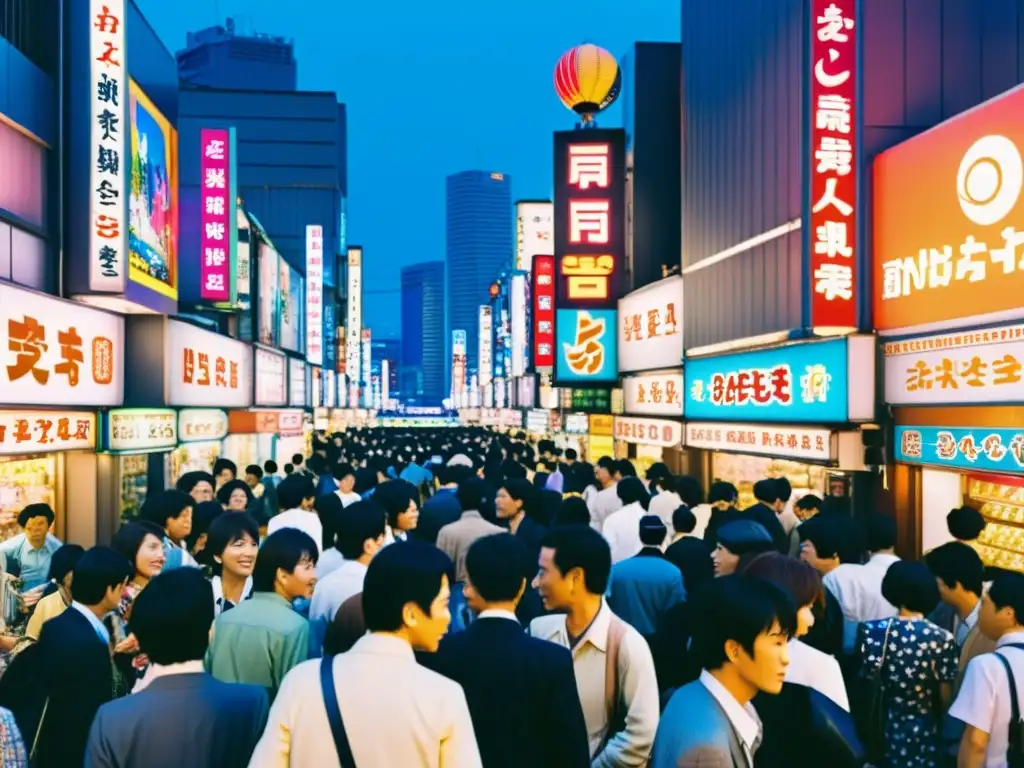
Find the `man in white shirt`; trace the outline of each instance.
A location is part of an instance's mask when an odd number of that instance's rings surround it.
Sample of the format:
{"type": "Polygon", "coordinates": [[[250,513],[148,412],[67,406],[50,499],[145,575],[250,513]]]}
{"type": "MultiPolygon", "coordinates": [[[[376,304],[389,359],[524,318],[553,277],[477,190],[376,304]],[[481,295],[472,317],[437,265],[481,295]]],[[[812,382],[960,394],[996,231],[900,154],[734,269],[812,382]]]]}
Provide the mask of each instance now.
{"type": "Polygon", "coordinates": [[[1004,661],[1012,671],[1019,705],[1024,704],[1024,574],[1008,573],[998,577],[982,600],[978,623],[982,632],[996,643],[996,652],[980,655],[970,661],[960,691],[949,712],[950,716],[966,724],[958,755],[958,768],[1004,768],[1008,766],[1009,733],[1011,706],[1008,674],[1004,661]]]}
{"type": "Polygon", "coordinates": [[[628,476],[617,484],[616,491],[620,501],[624,506],[609,515],[604,521],[603,533],[610,546],[613,564],[617,563],[632,557],[640,552],[644,546],[640,538],[639,528],[641,519],[648,514],[644,504],[649,502],[649,496],[646,489],[638,478],[628,476]]]}
{"type": "Polygon", "coordinates": [[[599,532],[603,530],[604,521],[608,516],[622,507],[623,505],[617,494],[615,475],[617,468],[615,460],[607,456],[599,459],[595,467],[595,476],[602,489],[588,502],[592,520],[592,526],[599,532]]]}
{"type": "Polygon", "coordinates": [[[659,720],[659,694],[653,659],[647,642],[636,630],[614,615],[603,598],[611,570],[611,554],[607,542],[594,529],[584,526],[567,526],[551,530],[542,541],[538,574],[534,580],[547,610],[560,612],[532,620],[528,634],[563,645],[571,651],[579,696],[587,728],[593,768],[621,768],[646,766],[659,720]]]}
{"type": "Polygon", "coordinates": [[[415,542],[384,548],[368,567],[362,596],[368,632],[348,653],[300,664],[287,674],[271,709],[267,727],[249,765],[260,768],[336,768],[341,765],[326,701],[336,702],[340,717],[334,724],[345,733],[356,765],[431,768],[483,768],[465,696],[460,685],[416,663],[413,649],[435,652],[450,623],[448,573],[452,562],[433,546],[415,542]]]}
{"type": "Polygon", "coordinates": [[[713,580],[698,594],[694,611],[702,619],[695,623],[690,652],[702,668],[699,680],[683,686],[672,697],[661,719],[651,754],[650,768],[670,768],[702,766],[734,766],[753,768],[754,757],[761,740],[762,723],[750,702],[760,690],[775,695],[781,691],[789,661],[789,639],[796,629],[795,611],[790,597],[777,586],[761,579],[741,576],[727,576],[713,580]]]}
{"type": "Polygon", "coordinates": [[[849,563],[840,565],[823,577],[823,584],[836,598],[842,610],[844,618],[844,652],[853,653],[859,623],[897,616],[898,610],[882,597],[881,585],[888,568],[899,559],[895,554],[896,532],[896,522],[885,515],[875,514],[868,519],[865,527],[868,547],[871,556],[865,564],[861,565],[849,563]]]}
{"type": "Polygon", "coordinates": [[[336,492],[345,507],[346,507],[361,500],[361,496],[354,492],[355,478],[355,470],[350,464],[342,463],[334,466],[332,473],[339,486],[336,492]]]}
{"type": "Polygon", "coordinates": [[[270,519],[267,528],[268,535],[283,528],[294,528],[304,531],[316,542],[318,549],[322,551],[323,543],[323,528],[319,518],[314,510],[315,494],[315,486],[313,480],[305,474],[294,472],[281,482],[277,489],[278,503],[284,511],[270,519]]]}

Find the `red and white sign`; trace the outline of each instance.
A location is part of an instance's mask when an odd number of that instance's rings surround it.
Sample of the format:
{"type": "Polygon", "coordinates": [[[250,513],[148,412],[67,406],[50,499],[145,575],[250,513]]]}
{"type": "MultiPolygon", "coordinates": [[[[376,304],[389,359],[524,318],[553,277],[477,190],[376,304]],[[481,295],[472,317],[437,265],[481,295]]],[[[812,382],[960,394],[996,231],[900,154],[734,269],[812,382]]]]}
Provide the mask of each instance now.
{"type": "Polygon", "coordinates": [[[555,361],[555,257],[550,255],[535,255],[533,260],[532,283],[533,313],[533,358],[535,369],[552,369],[555,361]]]}
{"type": "Polygon", "coordinates": [[[221,410],[213,409],[184,409],[179,412],[178,419],[178,438],[180,442],[196,442],[220,440],[227,436],[229,429],[229,418],[227,413],[221,410]]]}
{"type": "Polygon", "coordinates": [[[684,385],[682,372],[676,371],[626,377],[622,378],[623,406],[625,413],[664,416],[682,418],[684,411],[684,385]]]}
{"type": "Polygon", "coordinates": [[[95,447],[96,435],[96,413],[83,412],[10,411],[0,412],[0,455],[14,455],[73,450],[90,450],[95,447]]]}
{"type": "Polygon", "coordinates": [[[661,280],[631,293],[618,301],[619,321],[617,355],[619,373],[678,367],[683,359],[682,311],[683,289],[683,277],[677,276],[661,280]]]}
{"type": "Polygon", "coordinates": [[[220,302],[230,302],[232,297],[232,261],[231,256],[232,240],[231,236],[235,213],[234,200],[230,199],[231,182],[230,173],[230,132],[226,129],[201,129],[201,221],[200,244],[202,257],[201,264],[201,297],[203,301],[220,302]]]}
{"type": "Polygon", "coordinates": [[[318,225],[307,225],[306,230],[306,356],[308,362],[315,365],[323,365],[323,273],[324,267],[323,244],[323,228],[318,225]]]}
{"type": "Polygon", "coordinates": [[[810,231],[811,239],[810,266],[813,290],[811,301],[811,324],[815,327],[857,327],[857,181],[858,167],[857,146],[855,0],[813,0],[811,7],[811,49],[812,65],[810,95],[811,144],[810,149],[810,231]]]}
{"type": "Polygon", "coordinates": [[[636,418],[621,416],[615,416],[614,421],[614,438],[629,443],[667,447],[676,447],[682,445],[684,435],[683,426],[681,422],[645,418],[636,418]]]}
{"type": "Polygon", "coordinates": [[[728,451],[816,461],[828,461],[834,458],[832,443],[833,434],[830,430],[737,424],[691,422],[686,425],[686,443],[688,447],[716,451],[728,451]]]}
{"type": "Polygon", "coordinates": [[[165,358],[168,362],[168,406],[220,406],[228,408],[246,408],[252,404],[253,390],[252,382],[253,370],[252,347],[245,343],[177,320],[168,320],[165,358]]]}

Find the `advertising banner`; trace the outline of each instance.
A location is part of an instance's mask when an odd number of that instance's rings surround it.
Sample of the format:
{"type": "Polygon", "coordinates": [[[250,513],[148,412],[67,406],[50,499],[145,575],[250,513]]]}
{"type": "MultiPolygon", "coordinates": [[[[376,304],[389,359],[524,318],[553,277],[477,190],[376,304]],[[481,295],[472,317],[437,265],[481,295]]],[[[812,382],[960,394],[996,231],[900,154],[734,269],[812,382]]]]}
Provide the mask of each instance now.
{"type": "Polygon", "coordinates": [[[479,306],[478,326],[478,374],[480,386],[488,386],[493,378],[492,337],[493,332],[492,309],[487,305],[479,306]]]}
{"type": "Polygon", "coordinates": [[[287,357],[281,353],[257,347],[255,351],[255,385],[254,406],[283,406],[287,404],[288,397],[287,378],[287,357]]]}
{"type": "Polygon", "coordinates": [[[686,430],[686,447],[717,451],[727,451],[813,461],[829,461],[833,459],[832,434],[829,430],[790,427],[715,423],[687,423],[686,430]]]}
{"type": "Polygon", "coordinates": [[[510,335],[511,357],[510,369],[513,377],[523,376],[526,371],[528,364],[528,345],[527,274],[516,274],[511,277],[510,292],[511,330],[510,335]]]}
{"type": "Polygon", "coordinates": [[[618,369],[619,373],[679,367],[683,357],[682,309],[683,291],[683,278],[679,276],[664,279],[625,296],[618,303],[619,318],[618,335],[618,369]]]}
{"type": "Polygon", "coordinates": [[[352,382],[355,389],[359,387],[364,378],[368,378],[370,374],[369,370],[362,372],[360,367],[361,359],[361,350],[360,346],[362,315],[361,311],[362,295],[361,263],[362,259],[362,248],[354,246],[348,246],[348,282],[347,305],[347,360],[346,373],[352,382]]]}
{"type": "Polygon", "coordinates": [[[179,410],[178,419],[178,436],[181,443],[212,441],[220,440],[227,436],[229,429],[229,420],[227,412],[217,409],[200,409],[193,408],[179,410]]]}
{"type": "Polygon", "coordinates": [[[557,313],[556,332],[557,360],[555,378],[557,384],[606,384],[617,381],[616,360],[616,309],[593,310],[559,309],[557,313]]]}
{"type": "Polygon", "coordinates": [[[300,359],[290,358],[288,362],[288,368],[289,392],[288,405],[293,407],[304,408],[307,406],[306,397],[307,393],[306,382],[306,363],[300,359]]]}
{"type": "Polygon", "coordinates": [[[684,415],[683,399],[684,393],[684,374],[679,370],[666,372],[624,377],[622,383],[625,413],[630,414],[666,416],[680,418],[684,415]]]}
{"type": "Polygon", "coordinates": [[[237,272],[237,223],[233,142],[234,129],[205,129],[201,130],[201,153],[200,164],[201,194],[200,199],[201,213],[200,246],[202,255],[201,268],[201,300],[213,303],[235,303],[237,299],[237,280],[232,278],[237,272]]]}
{"type": "Polygon", "coordinates": [[[104,414],[102,449],[111,452],[128,452],[139,453],[173,449],[178,443],[177,412],[171,409],[115,409],[104,414]]]}
{"type": "Polygon", "coordinates": [[[1024,427],[995,427],[977,428],[898,426],[895,431],[896,460],[904,463],[931,465],[957,469],[999,473],[1024,473],[1024,427]]]}
{"type": "Polygon", "coordinates": [[[305,314],[306,340],[306,360],[313,364],[322,366],[324,357],[323,340],[323,271],[324,267],[323,228],[319,225],[306,225],[306,310],[305,314]]]}
{"type": "Polygon", "coordinates": [[[615,416],[614,421],[614,438],[629,443],[667,447],[674,447],[681,446],[683,442],[683,424],[679,422],[647,418],[639,418],[624,416],[615,416]]]}
{"type": "Polygon", "coordinates": [[[278,347],[279,339],[278,315],[280,307],[279,299],[281,287],[281,258],[274,248],[267,243],[260,241],[258,259],[258,318],[257,339],[260,343],[278,347]]]}
{"type": "Polygon", "coordinates": [[[96,443],[96,414],[88,412],[44,411],[16,411],[0,411],[0,455],[16,455],[77,450],[93,450],[96,443]]]}
{"type": "Polygon", "coordinates": [[[518,201],[516,205],[516,270],[531,271],[535,255],[552,253],[553,225],[553,204],[549,201],[518,201]]]}
{"type": "Polygon", "coordinates": [[[247,408],[253,404],[253,349],[250,345],[181,321],[169,319],[167,323],[166,355],[168,376],[168,404],[174,406],[209,406],[229,408],[247,408]]]}
{"type": "Polygon", "coordinates": [[[533,321],[532,360],[536,371],[550,372],[554,366],[555,352],[555,257],[548,255],[536,255],[533,262],[533,270],[531,274],[532,288],[531,294],[533,310],[533,321]]]}

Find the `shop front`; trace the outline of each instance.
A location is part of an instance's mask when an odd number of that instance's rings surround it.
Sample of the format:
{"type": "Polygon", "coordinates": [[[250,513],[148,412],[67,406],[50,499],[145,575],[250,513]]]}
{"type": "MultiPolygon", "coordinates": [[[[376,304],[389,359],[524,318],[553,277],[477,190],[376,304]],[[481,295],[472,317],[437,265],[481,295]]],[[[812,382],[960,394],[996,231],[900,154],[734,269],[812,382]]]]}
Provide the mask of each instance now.
{"type": "Polygon", "coordinates": [[[225,440],[225,456],[236,462],[240,469],[250,464],[262,465],[267,459],[273,459],[280,466],[291,462],[291,457],[297,453],[307,455],[307,448],[305,411],[298,409],[252,409],[241,411],[231,411],[228,415],[229,435],[225,440]]]}
{"type": "Polygon", "coordinates": [[[178,443],[171,453],[166,468],[166,485],[171,488],[184,473],[192,471],[210,472],[215,462],[223,453],[224,439],[228,436],[229,426],[228,414],[224,410],[208,408],[184,408],[178,412],[178,443]]]}
{"type": "MultiPolygon", "coordinates": [[[[647,421],[653,418],[665,418],[682,427],[683,407],[683,376],[681,368],[622,377],[623,412],[625,416],[640,417],[647,421]]],[[[626,456],[645,469],[655,462],[665,462],[674,474],[687,474],[688,465],[681,440],[667,444],[663,439],[647,440],[632,438],[627,440],[619,435],[618,425],[620,421],[617,416],[616,439],[631,447],[625,450],[626,456]]],[[[623,453],[622,446],[617,446],[617,453],[623,453]]],[[[626,426],[630,421],[624,419],[621,423],[626,426]]]]}
{"type": "MultiPolygon", "coordinates": [[[[287,407],[290,394],[288,379],[289,367],[287,358],[283,353],[261,346],[255,346],[253,354],[253,409],[272,409],[263,421],[276,426],[276,409],[287,407]]],[[[276,459],[270,434],[256,429],[258,419],[239,417],[240,411],[232,410],[229,414],[229,435],[224,441],[224,455],[236,463],[240,469],[251,464],[260,464],[269,459],[276,459]]]]}
{"type": "Polygon", "coordinates": [[[288,358],[288,405],[293,408],[306,409],[310,407],[307,382],[307,366],[304,360],[296,358],[288,358]]]}
{"type": "Polygon", "coordinates": [[[551,412],[543,409],[530,409],[525,412],[525,421],[527,434],[546,437],[551,433],[551,412]]]}
{"type": "Polygon", "coordinates": [[[686,442],[690,473],[702,478],[706,488],[717,479],[733,483],[739,491],[741,508],[753,505],[753,484],[766,477],[787,477],[794,490],[794,499],[806,494],[852,496],[854,472],[864,471],[864,441],[858,425],[874,419],[875,399],[875,339],[868,335],[856,335],[824,341],[800,342],[777,347],[710,357],[686,358],[685,367],[686,442]]]}
{"type": "Polygon", "coordinates": [[[5,284],[0,284],[0,331],[7,336],[0,340],[4,358],[0,363],[0,539],[19,533],[16,516],[27,503],[48,502],[56,514],[54,532],[58,537],[87,546],[106,539],[116,525],[116,513],[107,514],[106,494],[110,491],[110,460],[96,453],[99,409],[121,406],[124,393],[125,329],[122,317],[5,284]]]}
{"type": "Polygon", "coordinates": [[[614,426],[614,417],[607,414],[588,414],[588,432],[586,436],[586,460],[593,465],[602,457],[614,457],[615,453],[614,426]]]}
{"type": "Polygon", "coordinates": [[[136,518],[148,494],[163,488],[170,461],[170,454],[178,444],[178,414],[172,409],[112,409],[101,414],[100,451],[113,457],[114,486],[119,490],[120,521],[129,521],[136,518]]]}
{"type": "MultiPolygon", "coordinates": [[[[679,450],[683,444],[684,432],[682,422],[646,417],[614,416],[614,436],[616,444],[616,453],[632,461],[639,477],[643,477],[649,468],[655,463],[664,461],[668,464],[669,455],[677,460],[680,456],[679,450]]],[[[674,467],[669,463],[669,469],[676,473],[680,473],[678,465],[674,467]]]]}

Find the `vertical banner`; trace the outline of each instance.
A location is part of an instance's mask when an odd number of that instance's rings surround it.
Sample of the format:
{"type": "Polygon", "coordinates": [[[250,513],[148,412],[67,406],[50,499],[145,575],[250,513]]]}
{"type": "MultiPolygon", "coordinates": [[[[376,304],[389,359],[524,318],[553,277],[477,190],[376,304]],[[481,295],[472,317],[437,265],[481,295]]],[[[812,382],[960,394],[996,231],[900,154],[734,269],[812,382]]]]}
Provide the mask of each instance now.
{"type": "Polygon", "coordinates": [[[531,276],[532,282],[533,320],[533,365],[536,371],[549,372],[554,366],[555,320],[555,258],[550,255],[536,255],[534,261],[531,276]]]}
{"type": "Polygon", "coordinates": [[[336,329],[337,361],[337,372],[340,374],[347,374],[347,343],[346,330],[344,325],[339,325],[336,329]]]}
{"type": "Polygon", "coordinates": [[[493,329],[492,310],[489,305],[480,305],[479,310],[478,337],[478,378],[481,386],[489,386],[493,378],[492,339],[493,329]]]}
{"type": "Polygon", "coordinates": [[[324,345],[323,288],[323,230],[321,225],[306,225],[306,295],[305,300],[306,360],[313,365],[322,365],[324,361],[324,345]]]}
{"type": "Polygon", "coordinates": [[[236,243],[237,239],[237,218],[235,212],[235,197],[231,192],[235,181],[232,166],[231,129],[201,129],[201,216],[200,245],[202,257],[201,266],[201,299],[208,302],[234,304],[237,297],[237,281],[231,278],[237,273],[236,243]]]}
{"type": "Polygon", "coordinates": [[[452,363],[451,376],[452,386],[451,397],[456,405],[460,402],[466,383],[466,351],[467,335],[464,330],[452,330],[452,363]]]}
{"type": "Polygon", "coordinates": [[[389,410],[390,392],[390,362],[386,359],[382,359],[381,364],[381,402],[384,409],[389,410]]]}
{"type": "Polygon", "coordinates": [[[364,407],[371,408],[373,405],[373,394],[371,386],[372,347],[371,342],[372,338],[370,329],[362,329],[361,334],[361,353],[362,357],[361,364],[362,374],[361,384],[364,395],[364,407]]]}
{"type": "MultiPolygon", "coordinates": [[[[363,377],[361,369],[361,289],[362,284],[361,275],[362,247],[349,246],[348,251],[347,319],[347,374],[357,392],[363,380],[370,378],[368,369],[363,377]]],[[[356,399],[357,395],[353,393],[352,400],[356,399]]]]}
{"type": "Polygon", "coordinates": [[[812,292],[810,302],[810,326],[818,328],[854,328],[858,327],[857,224],[858,155],[857,116],[857,52],[855,22],[855,0],[813,0],[811,7],[810,84],[810,158],[809,236],[811,244],[809,258],[812,292]]]}
{"type": "Polygon", "coordinates": [[[128,212],[125,196],[128,186],[126,178],[131,166],[127,143],[129,124],[126,114],[128,90],[126,43],[127,0],[89,0],[91,25],[89,41],[91,94],[90,101],[89,290],[98,292],[125,293],[128,270],[127,258],[128,212]]]}
{"type": "Polygon", "coordinates": [[[549,201],[517,201],[516,206],[516,270],[532,271],[534,259],[538,254],[548,254],[552,251],[553,225],[553,204],[549,201]]]}
{"type": "Polygon", "coordinates": [[[510,363],[511,375],[515,377],[523,376],[527,372],[528,356],[528,342],[527,325],[528,321],[527,302],[527,286],[525,274],[514,274],[511,278],[510,287],[511,359],[510,363]]]}

